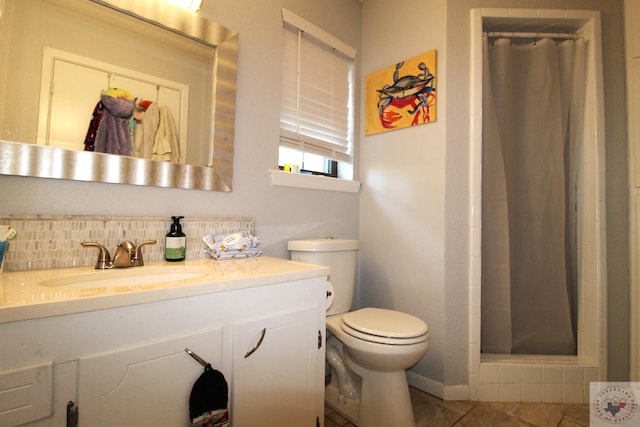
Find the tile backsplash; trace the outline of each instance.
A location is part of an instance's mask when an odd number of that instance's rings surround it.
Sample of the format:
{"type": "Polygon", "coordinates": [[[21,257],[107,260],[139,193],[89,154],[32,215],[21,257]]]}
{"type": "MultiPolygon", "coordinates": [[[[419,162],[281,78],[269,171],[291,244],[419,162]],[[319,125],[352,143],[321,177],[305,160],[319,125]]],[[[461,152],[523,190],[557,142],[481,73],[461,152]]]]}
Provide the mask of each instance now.
{"type": "MultiPolygon", "coordinates": [[[[145,240],[156,240],[157,244],[145,246],[143,250],[145,262],[160,261],[164,260],[164,238],[170,228],[172,222],[170,217],[81,216],[10,215],[0,215],[0,225],[9,225],[17,231],[17,235],[9,244],[9,248],[4,265],[4,271],[10,271],[87,266],[95,265],[99,249],[82,247],[80,242],[87,241],[97,242],[105,246],[112,255],[118,244],[124,240],[129,240],[135,244],[145,240]]],[[[214,217],[188,217],[181,220],[182,228],[187,237],[187,259],[193,259],[210,257],[203,250],[205,246],[201,239],[205,234],[224,234],[247,230],[255,234],[255,219],[245,217],[224,218],[214,217]]]]}

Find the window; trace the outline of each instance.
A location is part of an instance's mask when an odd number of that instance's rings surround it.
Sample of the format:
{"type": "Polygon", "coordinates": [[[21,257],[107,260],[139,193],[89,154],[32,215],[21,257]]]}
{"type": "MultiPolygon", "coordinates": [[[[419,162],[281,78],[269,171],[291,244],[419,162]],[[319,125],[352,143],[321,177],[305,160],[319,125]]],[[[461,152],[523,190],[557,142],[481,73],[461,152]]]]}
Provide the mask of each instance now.
{"type": "Polygon", "coordinates": [[[280,127],[280,143],[279,162],[281,169],[286,164],[295,164],[300,166],[302,171],[343,178],[352,179],[353,111],[353,61],[357,51],[312,24],[284,9],[283,16],[284,21],[282,95],[280,127]]]}

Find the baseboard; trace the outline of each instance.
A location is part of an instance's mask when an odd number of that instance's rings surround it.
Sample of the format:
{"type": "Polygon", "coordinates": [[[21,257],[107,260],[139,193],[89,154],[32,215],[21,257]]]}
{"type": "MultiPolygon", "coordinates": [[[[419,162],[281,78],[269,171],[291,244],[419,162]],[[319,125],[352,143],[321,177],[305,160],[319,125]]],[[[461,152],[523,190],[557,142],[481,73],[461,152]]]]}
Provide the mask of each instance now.
{"type": "Polygon", "coordinates": [[[470,389],[469,385],[456,385],[446,386],[441,383],[428,378],[411,371],[407,371],[407,380],[410,386],[414,387],[429,394],[444,400],[469,400],[470,396],[470,389]]]}
{"type": "Polygon", "coordinates": [[[415,373],[411,371],[407,371],[407,380],[409,385],[432,395],[442,399],[444,395],[444,385],[441,383],[415,373]]]}

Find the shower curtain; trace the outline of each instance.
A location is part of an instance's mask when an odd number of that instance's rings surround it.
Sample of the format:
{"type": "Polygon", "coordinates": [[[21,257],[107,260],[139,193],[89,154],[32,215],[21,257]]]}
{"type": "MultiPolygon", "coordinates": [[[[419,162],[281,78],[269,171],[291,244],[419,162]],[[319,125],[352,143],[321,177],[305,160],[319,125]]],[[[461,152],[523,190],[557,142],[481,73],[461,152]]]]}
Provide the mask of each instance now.
{"type": "Polygon", "coordinates": [[[482,184],[481,349],[486,353],[575,355],[577,350],[577,219],[576,204],[579,158],[584,116],[585,70],[584,41],[580,39],[557,42],[549,39],[531,40],[504,38],[489,40],[485,36],[483,75],[483,127],[482,184]]]}

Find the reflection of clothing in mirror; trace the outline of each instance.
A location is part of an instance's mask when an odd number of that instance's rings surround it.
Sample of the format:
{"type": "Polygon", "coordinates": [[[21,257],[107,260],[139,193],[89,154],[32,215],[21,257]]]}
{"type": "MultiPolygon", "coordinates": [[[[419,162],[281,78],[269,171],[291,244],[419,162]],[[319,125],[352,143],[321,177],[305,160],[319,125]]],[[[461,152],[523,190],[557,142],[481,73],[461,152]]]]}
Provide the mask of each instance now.
{"type": "Polygon", "coordinates": [[[158,128],[155,138],[153,149],[153,159],[164,161],[179,162],[180,155],[179,151],[178,140],[174,120],[168,107],[164,105],[159,105],[160,118],[158,128]]]}
{"type": "Polygon", "coordinates": [[[144,111],[143,107],[137,114],[138,115],[134,138],[136,150],[133,156],[146,159],[152,159],[153,155],[153,147],[156,133],[159,125],[160,115],[157,103],[150,103],[144,111]]]}
{"type": "Polygon", "coordinates": [[[94,145],[94,151],[113,154],[126,155],[132,155],[132,150],[130,128],[126,120],[132,115],[135,105],[134,100],[123,98],[115,98],[108,95],[101,95],[101,102],[104,108],[101,120],[96,133],[94,145]]]}
{"type": "Polygon", "coordinates": [[[85,139],[84,144],[85,146],[84,151],[94,151],[94,146],[96,134],[102,118],[104,106],[100,100],[94,108],[89,126],[85,139]]]}
{"type": "Polygon", "coordinates": [[[180,162],[180,154],[178,136],[172,114],[167,106],[152,101],[142,100],[136,105],[134,96],[125,90],[112,88],[102,92],[101,99],[95,106],[85,139],[85,151],[90,151],[133,156],[140,158],[174,162],[180,162]]]}

